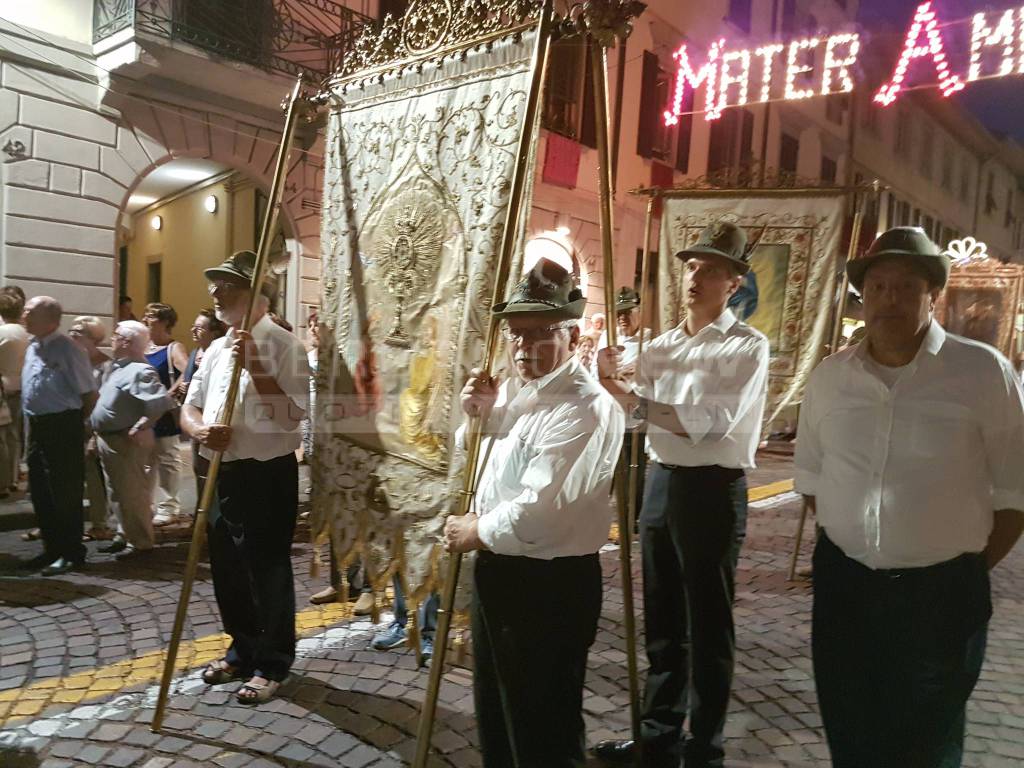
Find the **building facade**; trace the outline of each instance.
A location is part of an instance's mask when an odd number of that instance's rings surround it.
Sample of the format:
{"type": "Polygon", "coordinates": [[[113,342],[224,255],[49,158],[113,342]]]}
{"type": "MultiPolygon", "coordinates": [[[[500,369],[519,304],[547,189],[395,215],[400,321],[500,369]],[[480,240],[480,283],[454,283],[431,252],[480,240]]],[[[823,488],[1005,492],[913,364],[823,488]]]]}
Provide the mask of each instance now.
{"type": "MultiPolygon", "coordinates": [[[[216,4],[152,0],[48,0],[32,3],[0,0],[0,234],[0,276],[33,294],[50,293],[69,311],[111,317],[122,290],[152,298],[154,283],[200,279],[190,272],[253,240],[237,235],[252,230],[233,222],[206,237],[203,253],[184,254],[167,229],[141,232],[156,209],[138,202],[153,171],[185,158],[209,161],[266,194],[282,121],[280,103],[300,71],[315,77],[335,68],[351,32],[366,20],[407,7],[403,0],[225,0],[216,4]]],[[[627,43],[608,53],[615,179],[615,284],[637,283],[646,200],[629,193],[631,189],[688,182],[722,186],[757,186],[764,178],[802,180],[840,186],[877,179],[888,188],[872,216],[878,228],[904,223],[921,224],[941,243],[966,234],[984,241],[998,258],[1020,259],[1024,226],[1024,151],[989,134],[955,102],[913,93],[886,110],[870,104],[866,89],[795,101],[751,103],[726,109],[718,120],[705,120],[701,95],[685,104],[677,125],[667,126],[663,118],[676,75],[673,54],[684,41],[700,61],[716,39],[753,50],[769,43],[856,29],[856,0],[709,0],[700,4],[650,0],[627,43]]],[[[577,39],[552,46],[531,221],[533,230],[565,228],[576,246],[592,312],[602,308],[603,271],[598,224],[598,177],[593,116],[594,92],[585,43],[577,39]]],[[[308,132],[289,170],[281,225],[291,256],[282,305],[292,323],[301,326],[319,297],[322,140],[308,132]]],[[[251,221],[259,209],[258,194],[243,215],[251,221]]],[[[203,300],[198,295],[176,299],[190,306],[203,300]]],[[[243,207],[231,203],[222,215],[243,207]]]]}

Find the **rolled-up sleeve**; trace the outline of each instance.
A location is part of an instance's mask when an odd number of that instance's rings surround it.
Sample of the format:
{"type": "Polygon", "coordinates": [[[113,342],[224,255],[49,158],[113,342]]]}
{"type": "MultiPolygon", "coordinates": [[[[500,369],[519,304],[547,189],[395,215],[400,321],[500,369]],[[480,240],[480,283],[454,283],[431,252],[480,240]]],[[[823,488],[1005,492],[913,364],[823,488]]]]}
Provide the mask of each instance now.
{"type": "Polygon", "coordinates": [[[147,367],[140,370],[130,383],[129,392],[141,404],[144,415],[151,420],[155,420],[176,406],[175,401],[170,397],[166,388],[162,383],[156,370],[151,367],[147,367]]]}
{"type": "Polygon", "coordinates": [[[794,462],[794,487],[797,492],[809,496],[817,496],[819,480],[822,466],[822,452],[819,431],[819,421],[816,409],[817,400],[828,393],[818,391],[825,385],[819,368],[811,374],[806,385],[799,415],[794,462]]]}
{"type": "Polygon", "coordinates": [[[552,419],[551,425],[531,448],[531,454],[521,477],[521,490],[515,498],[500,503],[478,519],[478,535],[487,548],[495,553],[509,555],[528,555],[542,548],[552,539],[562,537],[578,523],[573,514],[604,514],[604,509],[573,506],[573,501],[593,492],[597,484],[607,477],[607,440],[616,438],[620,446],[625,420],[620,410],[609,411],[606,418],[597,419],[593,412],[575,406],[552,419]]]}
{"type": "Polygon", "coordinates": [[[672,404],[679,420],[694,445],[706,441],[719,441],[728,437],[741,421],[742,417],[762,399],[766,388],[769,363],[769,344],[763,336],[750,337],[734,354],[718,362],[721,369],[700,395],[700,402],[691,404],[672,404]]]}
{"type": "Polygon", "coordinates": [[[993,510],[1011,509],[1024,511],[1024,396],[1021,386],[1008,362],[1000,359],[1001,374],[1000,385],[987,405],[987,416],[982,431],[985,453],[991,480],[993,510]]]}

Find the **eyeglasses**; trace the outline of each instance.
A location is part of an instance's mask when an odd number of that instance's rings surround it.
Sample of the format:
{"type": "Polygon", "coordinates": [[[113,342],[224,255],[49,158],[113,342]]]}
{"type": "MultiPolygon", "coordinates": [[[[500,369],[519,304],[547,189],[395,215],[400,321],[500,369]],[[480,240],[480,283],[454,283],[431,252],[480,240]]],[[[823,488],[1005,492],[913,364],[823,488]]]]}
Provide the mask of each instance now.
{"type": "Polygon", "coordinates": [[[208,288],[208,294],[213,295],[218,291],[222,293],[231,293],[243,290],[247,287],[234,282],[223,280],[214,280],[209,283],[208,288]]]}
{"type": "Polygon", "coordinates": [[[502,328],[502,333],[504,338],[509,341],[521,340],[528,343],[551,338],[555,332],[570,327],[562,324],[555,324],[550,326],[538,328],[520,329],[516,329],[506,326],[502,328]]]}

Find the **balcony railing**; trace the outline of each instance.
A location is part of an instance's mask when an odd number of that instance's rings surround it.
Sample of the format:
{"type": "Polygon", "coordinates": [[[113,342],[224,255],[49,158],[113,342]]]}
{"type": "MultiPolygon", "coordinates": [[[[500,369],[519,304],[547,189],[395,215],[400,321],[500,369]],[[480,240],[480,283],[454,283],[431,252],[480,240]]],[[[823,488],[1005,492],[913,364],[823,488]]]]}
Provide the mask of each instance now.
{"type": "Polygon", "coordinates": [[[137,32],[188,44],[208,52],[263,69],[292,75],[305,74],[316,80],[326,77],[339,68],[353,35],[371,19],[332,0],[94,0],[94,42],[99,42],[127,28],[134,28],[137,32]]]}

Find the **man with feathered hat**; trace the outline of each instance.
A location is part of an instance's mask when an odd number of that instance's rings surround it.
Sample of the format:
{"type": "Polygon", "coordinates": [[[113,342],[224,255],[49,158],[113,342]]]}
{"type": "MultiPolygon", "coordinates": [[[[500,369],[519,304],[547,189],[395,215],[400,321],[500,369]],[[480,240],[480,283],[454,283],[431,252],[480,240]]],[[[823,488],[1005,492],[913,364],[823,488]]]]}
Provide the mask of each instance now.
{"type": "MultiPolygon", "coordinates": [[[[609,491],[622,440],[625,416],[616,403],[574,357],[585,300],[567,270],[542,258],[504,303],[494,306],[494,315],[502,321],[511,371],[504,383],[475,369],[461,394],[465,415],[481,417],[484,427],[480,476],[473,513],[446,520],[445,545],[452,552],[476,551],[472,621],[476,715],[484,768],[515,766],[566,768],[584,765],[582,699],[588,649],[595,639],[602,598],[601,569],[597,552],[607,540],[610,518],[609,491]]],[[[456,438],[463,442],[465,427],[456,438]]]]}
{"type": "Polygon", "coordinates": [[[879,236],[862,257],[847,263],[848,278],[863,299],[866,339],[824,360],[810,376],[801,407],[795,459],[795,485],[816,512],[820,531],[814,553],[813,660],[821,713],[834,768],[954,768],[962,763],[966,704],[981,671],[991,606],[988,572],[1014,547],[1024,525],[1024,395],[1009,362],[990,346],[946,333],[933,316],[934,305],[950,274],[950,261],[919,227],[896,227],[879,236]]]}
{"type": "Polygon", "coordinates": [[[647,423],[649,462],[639,525],[643,564],[645,636],[649,667],[643,707],[641,744],[618,740],[600,742],[593,750],[598,757],[612,763],[634,763],[640,749],[645,767],[675,768],[684,756],[686,768],[718,768],[724,764],[723,731],[730,693],[735,647],[732,611],[736,564],[746,525],[746,470],[753,467],[765,401],[770,346],[765,336],[737,319],[726,306],[750,268],[746,233],[735,224],[720,219],[703,230],[695,244],[675,254],[685,262],[683,283],[686,320],[646,345],[633,384],[620,377],[622,348],[601,349],[597,362],[602,385],[647,423]],[[682,727],[689,714],[690,738],[684,741],[682,727]]]}

